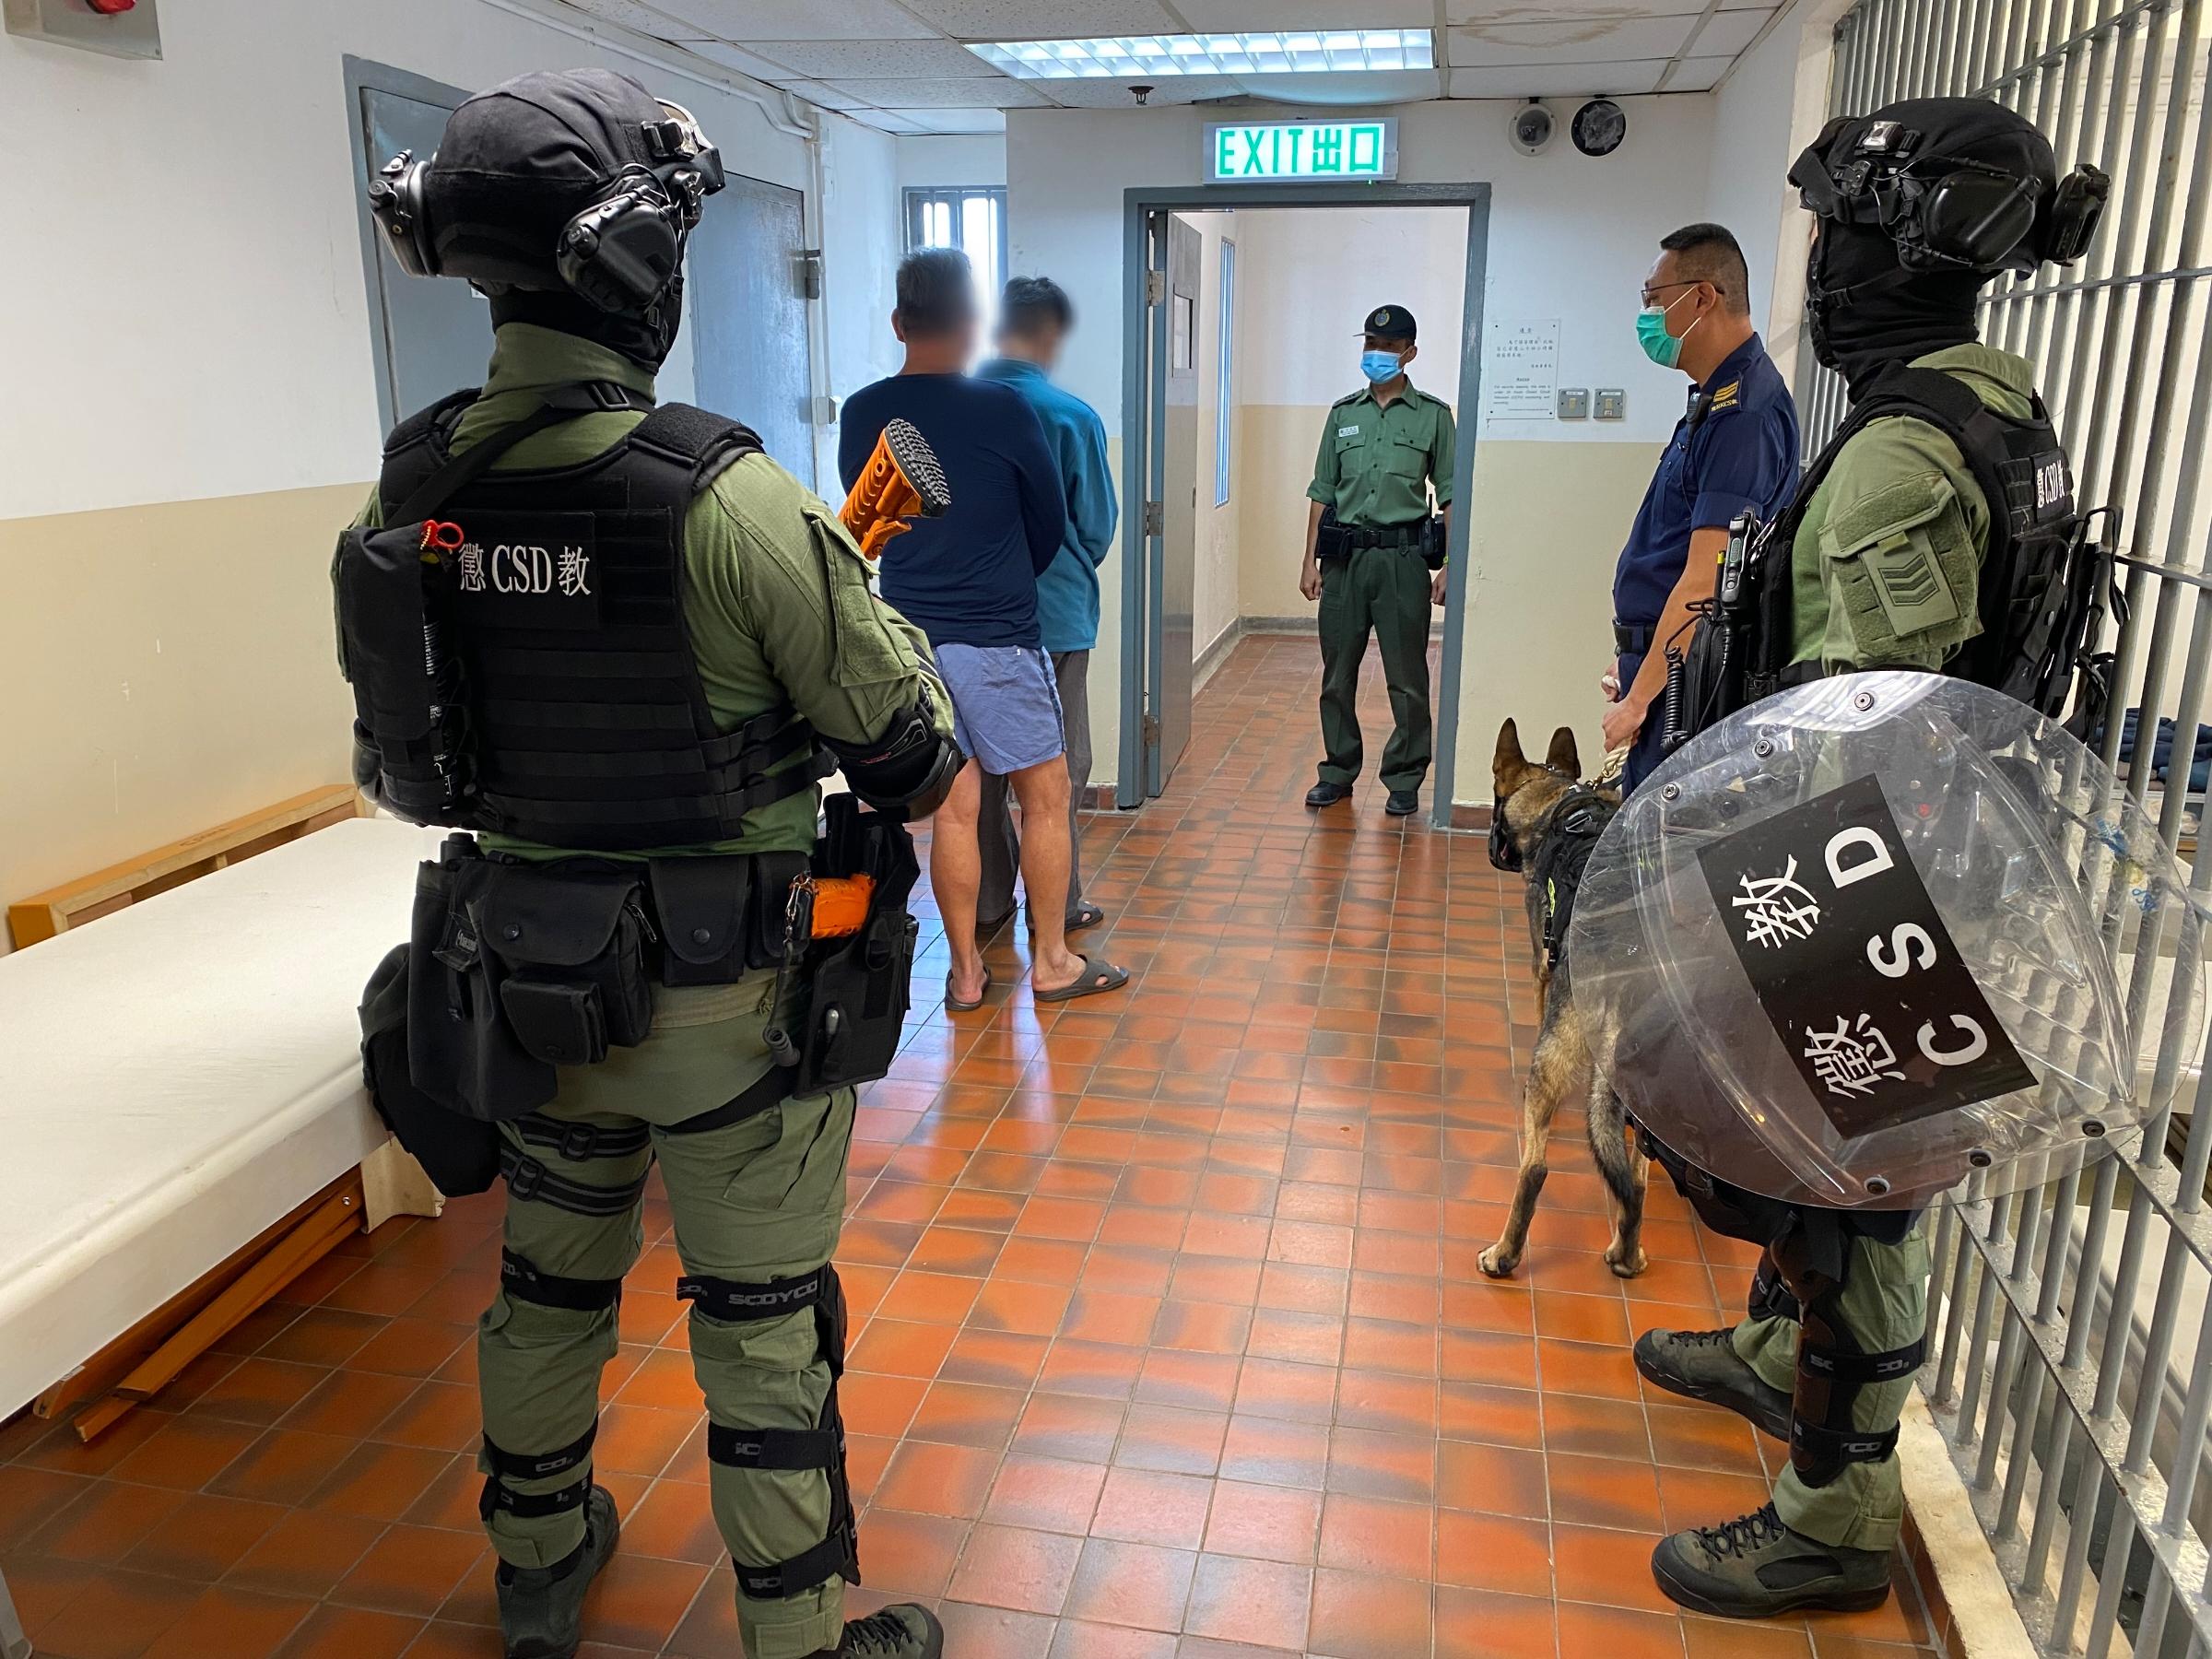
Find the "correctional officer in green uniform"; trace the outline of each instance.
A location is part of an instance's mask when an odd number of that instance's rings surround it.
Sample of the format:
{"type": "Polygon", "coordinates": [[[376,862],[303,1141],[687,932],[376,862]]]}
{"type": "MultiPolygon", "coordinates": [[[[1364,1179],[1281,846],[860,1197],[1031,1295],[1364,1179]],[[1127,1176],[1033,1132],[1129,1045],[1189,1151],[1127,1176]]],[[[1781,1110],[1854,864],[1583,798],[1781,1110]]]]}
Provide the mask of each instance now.
{"type": "Polygon", "coordinates": [[[1367,317],[1361,368],[1369,385],[1332,406],[1322,433],[1313,476],[1300,591],[1309,601],[1317,600],[1324,669],[1320,708],[1325,755],[1305,805],[1319,809],[1348,798],[1362,765],[1363,744],[1357,711],[1359,676],[1371,629],[1379,642],[1394,724],[1379,767],[1390,815],[1411,815],[1431,759],[1428,650],[1430,607],[1443,602],[1446,577],[1441,566],[1431,572],[1424,557],[1431,486],[1447,531],[1453,495],[1454,422],[1447,404],[1415,388],[1405,371],[1418,354],[1416,319],[1404,307],[1385,304],[1367,317]],[[1324,517],[1333,509],[1334,524],[1324,536],[1324,517]]]}
{"type": "MultiPolygon", "coordinates": [[[[2057,173],[2049,142],[2018,114],[1981,100],[1915,100],[1831,126],[1791,171],[1818,219],[1808,284],[1808,329],[1818,359],[1845,375],[1854,404],[1869,410],[1908,397],[1927,414],[1888,413],[1850,428],[1815,467],[1776,534],[1791,532],[1792,680],[1867,669],[1961,672],[1961,654],[1983,632],[1982,571],[2002,537],[2032,532],[2033,502],[2020,524],[1999,519],[1945,407],[1980,406],[2057,451],[2024,359],[1978,343],[1979,289],[2001,269],[2032,270],[2049,252],[2057,173]],[[1932,389],[1898,378],[1900,366],[1948,377],[1932,389]],[[1987,211],[1999,199],[2014,203],[2009,222],[1987,211]]],[[[1903,1506],[1895,1445],[1899,1418],[1923,1357],[1931,1256],[1915,1212],[1820,1213],[1775,1206],[1782,1216],[1752,1292],[1750,1316],[1729,1330],[1647,1332],[1635,1346],[1639,1371],[1660,1388],[1735,1409],[1793,1449],[1767,1505],[1723,1526],[1688,1529],[1663,1540],[1653,1559],[1657,1583],[1677,1603],[1706,1613],[1749,1618],[1877,1606],[1887,1595],[1903,1506]],[[1792,1293],[1806,1280],[1783,1264],[1825,1248],[1833,1253],[1813,1304],[1792,1293]]]]}
{"type": "MultiPolygon", "coordinates": [[[[528,767],[552,780],[605,772],[593,785],[512,805],[512,821],[569,823],[571,839],[484,833],[482,853],[537,862],[590,852],[605,862],[639,857],[593,826],[624,823],[625,798],[684,787],[652,773],[664,711],[698,699],[720,738],[676,738],[676,772],[734,763],[710,790],[722,830],[688,846],[649,846],[653,864],[708,870],[700,856],[805,854],[815,847],[820,793],[805,745],[778,756],[729,751],[762,724],[795,717],[838,757],[858,793],[900,796],[907,759],[947,775],[959,758],[921,636],[872,594],[859,552],[823,501],[744,441],[700,458],[664,576],[618,578],[615,561],[650,572],[653,516],[615,512],[645,486],[637,445],[682,451],[690,430],[740,431],[692,409],[647,411],[680,313],[682,241],[721,169],[695,122],[622,76],[582,71],[524,76],[466,101],[450,121],[435,160],[389,169],[372,200],[410,269],[470,277],[489,292],[496,338],[488,379],[457,418],[404,423],[363,524],[419,512],[386,498],[426,441],[437,464],[506,444],[484,479],[443,506],[464,530],[522,500],[562,555],[538,583],[520,548],[458,547],[459,587],[500,649],[474,641],[486,793],[528,767]],[[691,650],[674,696],[650,702],[653,600],[680,591],[680,615],[662,625],[691,650]],[[539,699],[526,733],[501,735],[500,696],[539,699]],[[558,612],[596,594],[596,629],[558,612]],[[546,688],[588,668],[595,694],[546,688]],[[579,514],[599,527],[594,551],[569,527],[579,514]],[[559,757],[548,749],[566,722],[580,737],[559,757]],[[577,666],[587,649],[614,652],[600,667],[577,666]]],[[[497,1591],[508,1659],[564,1659],[579,1650],[584,1590],[616,1546],[615,1504],[590,1478],[603,1369],[617,1354],[619,1286],[641,1254],[641,1192],[656,1159],[673,1207],[693,1362],[710,1420],[710,1505],[739,1574],[738,1623],[749,1659],[935,1659],[942,1633],[926,1609],[897,1606],[846,1625],[841,1606],[854,1552],[833,1389],[841,1361],[842,1303],[828,1264],[839,1239],[854,1090],[783,1099],[766,1030],[779,1013],[777,970],[744,966],[724,982],[654,987],[649,1035],[592,1065],[561,1065],[551,1102],[498,1125],[509,1187],[501,1286],[479,1324],[485,1521],[498,1557],[497,1591]]],[[[727,949],[713,923],[747,903],[742,890],[710,899],[706,921],[665,947],[727,949]]],[[[370,751],[356,769],[372,782],[386,778],[392,757],[370,751]]]]}

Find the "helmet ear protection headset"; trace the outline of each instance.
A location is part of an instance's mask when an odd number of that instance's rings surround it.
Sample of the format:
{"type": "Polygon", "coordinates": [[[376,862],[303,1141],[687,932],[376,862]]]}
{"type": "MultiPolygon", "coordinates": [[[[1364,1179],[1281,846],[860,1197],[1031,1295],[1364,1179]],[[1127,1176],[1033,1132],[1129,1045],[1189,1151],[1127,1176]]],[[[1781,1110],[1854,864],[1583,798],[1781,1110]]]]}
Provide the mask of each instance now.
{"type": "Polygon", "coordinates": [[[1834,145],[1854,118],[1833,120],[1791,171],[1806,207],[1826,220],[1877,228],[1897,243],[1900,265],[1908,271],[1962,269],[1990,274],[2007,269],[2029,273],[2043,261],[2070,265],[2087,252],[2109,195],[2110,181],[2101,171],[2085,164],[2065,177],[2046,201],[2040,181],[1967,158],[1921,155],[1924,135],[1895,121],[1871,121],[1847,155],[1832,156],[1834,145]]]}
{"type": "MultiPolygon", "coordinates": [[[[700,220],[705,198],[724,188],[725,179],[718,149],[707,139],[696,119],[681,106],[660,100],[664,119],[642,124],[643,141],[654,164],[629,163],[616,175],[600,199],[568,220],[547,253],[548,273],[597,309],[612,312],[638,312],[650,307],[677,274],[687,236],[700,220]]],[[[399,265],[415,276],[467,275],[446,271],[438,253],[431,174],[436,157],[418,161],[408,151],[388,161],[368,189],[371,207],[399,265]]]]}

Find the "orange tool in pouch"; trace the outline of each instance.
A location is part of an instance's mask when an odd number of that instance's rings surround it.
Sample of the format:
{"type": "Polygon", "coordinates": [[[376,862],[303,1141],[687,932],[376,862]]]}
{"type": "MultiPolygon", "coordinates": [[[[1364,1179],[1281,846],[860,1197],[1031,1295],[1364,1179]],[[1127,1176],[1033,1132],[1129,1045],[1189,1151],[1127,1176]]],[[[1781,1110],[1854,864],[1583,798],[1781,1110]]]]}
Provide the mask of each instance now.
{"type": "Polygon", "coordinates": [[[859,544],[865,558],[876,561],[890,540],[908,529],[913,517],[938,518],[949,509],[951,496],[937,456],[917,429],[903,419],[893,419],[885,429],[840,512],[841,521],[859,544]]]}
{"type": "Polygon", "coordinates": [[[874,879],[866,875],[814,878],[811,936],[817,939],[845,937],[857,934],[865,923],[875,887],[874,879]]]}

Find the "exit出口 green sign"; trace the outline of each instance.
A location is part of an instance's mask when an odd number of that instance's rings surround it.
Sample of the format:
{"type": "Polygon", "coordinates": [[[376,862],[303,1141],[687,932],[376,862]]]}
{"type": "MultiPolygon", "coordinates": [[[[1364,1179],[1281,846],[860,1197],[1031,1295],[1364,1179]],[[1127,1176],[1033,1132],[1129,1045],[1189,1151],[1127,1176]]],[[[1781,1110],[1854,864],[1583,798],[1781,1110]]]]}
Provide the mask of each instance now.
{"type": "Polygon", "coordinates": [[[1396,172],[1396,117],[1350,121],[1210,124],[1206,130],[1206,181],[1210,182],[1394,179],[1396,172]]]}

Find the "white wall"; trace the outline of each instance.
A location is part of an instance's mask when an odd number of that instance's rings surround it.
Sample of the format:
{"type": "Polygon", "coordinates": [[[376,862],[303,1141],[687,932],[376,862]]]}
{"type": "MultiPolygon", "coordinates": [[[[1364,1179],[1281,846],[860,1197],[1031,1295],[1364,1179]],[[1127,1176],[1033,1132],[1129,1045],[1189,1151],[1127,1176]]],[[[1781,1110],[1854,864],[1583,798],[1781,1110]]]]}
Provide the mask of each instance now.
{"type": "Polygon", "coordinates": [[[1004,135],[952,135],[901,136],[896,140],[900,188],[943,185],[983,186],[1004,184],[1006,180],[1006,142],[1004,135]]]}
{"type": "Polygon", "coordinates": [[[626,70],[693,108],[737,172],[812,193],[806,139],[776,128],[762,105],[707,82],[641,64],[511,6],[412,0],[355,5],[202,0],[163,9],[163,59],[126,61],[0,36],[0,155],[47,159],[12,169],[18,217],[41,253],[0,260],[0,359],[18,394],[0,401],[0,518],[366,480],[381,442],[358,214],[362,186],[352,158],[341,58],[349,53],[469,88],[549,64],[600,63],[626,70]],[[66,158],[69,144],[100,163],[96,187],[66,158]]]}
{"type": "MultiPolygon", "coordinates": [[[[1513,712],[1528,730],[1571,721],[1594,750],[1601,713],[1593,682],[1607,649],[1609,572],[1652,464],[1681,408],[1682,382],[1651,367],[1634,343],[1635,292],[1661,234],[1705,212],[1712,100],[1691,97],[1626,100],[1630,138],[1613,157],[1592,160],[1561,137],[1542,157],[1526,158],[1510,147],[1508,101],[1435,103],[1400,108],[1400,178],[1407,182],[1489,182],[1493,190],[1485,304],[1490,319],[1560,319],[1562,384],[1628,388],[1628,419],[1622,423],[1486,422],[1468,502],[1475,535],[1457,793],[1462,801],[1488,801],[1487,763],[1498,720],[1513,712]]],[[[1136,111],[1010,112],[1006,147],[1013,265],[1059,276],[1088,317],[1114,321],[1078,335],[1065,370],[1068,385],[1099,407],[1117,439],[1121,429],[1124,193],[1133,186],[1186,186],[1200,183],[1204,110],[1167,107],[1136,111]]],[[[1118,582],[1109,580],[1108,618],[1093,668],[1094,739],[1101,779],[1119,766],[1118,582]]],[[[1263,356],[1272,345],[1246,336],[1245,349],[1263,356]]]]}
{"type": "Polygon", "coordinates": [[[1246,618],[1312,618],[1315,609],[1296,589],[1308,512],[1306,494],[1329,406],[1363,384],[1358,368],[1364,316],[1381,303],[1396,303],[1412,312],[1419,325],[1418,354],[1410,371],[1417,385],[1457,407],[1462,366],[1468,214],[1464,207],[1394,206],[1246,210],[1234,213],[1241,265],[1243,365],[1237,392],[1241,564],[1238,607],[1246,618]]]}
{"type": "MultiPolygon", "coordinates": [[[[1229,213],[1200,213],[1187,216],[1202,239],[1194,365],[1198,379],[1194,555],[1193,656],[1196,662],[1236,620],[1239,610],[1239,509],[1241,495],[1234,491],[1228,506],[1217,505],[1216,491],[1220,409],[1219,373],[1222,249],[1226,239],[1240,241],[1239,288],[1243,288],[1241,239],[1249,225],[1246,217],[1229,213]]],[[[1112,559],[1101,580],[1118,580],[1119,562],[1112,559]]],[[[1241,359],[1231,363],[1232,376],[1242,375],[1241,359]]],[[[1233,382],[1230,400],[1233,418],[1237,398],[1233,382]]],[[[1236,321],[1240,331],[1245,323],[1241,308],[1236,321]]],[[[1233,462],[1236,429],[1230,431],[1233,462]]]]}
{"type": "Polygon", "coordinates": [[[1799,0],[1777,17],[1765,36],[1735,65],[1713,96],[1714,118],[1706,215],[1737,233],[1751,276],[1753,315],[1760,320],[1769,348],[1792,385],[1802,323],[1805,265],[1811,223],[1785,176],[1797,155],[1810,143],[1826,119],[1834,26],[1852,0],[1799,0]]]}
{"type": "MultiPolygon", "coordinates": [[[[905,246],[897,147],[905,142],[839,115],[823,117],[822,171],[828,207],[822,225],[824,257],[824,334],[827,343],[827,386],[837,400],[897,371],[902,355],[888,321],[894,304],[896,270],[905,246]]],[[[838,427],[833,424],[818,431],[818,475],[823,495],[836,500],[838,427]]]]}

